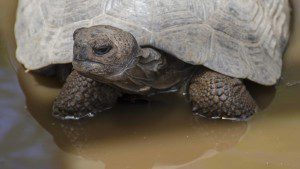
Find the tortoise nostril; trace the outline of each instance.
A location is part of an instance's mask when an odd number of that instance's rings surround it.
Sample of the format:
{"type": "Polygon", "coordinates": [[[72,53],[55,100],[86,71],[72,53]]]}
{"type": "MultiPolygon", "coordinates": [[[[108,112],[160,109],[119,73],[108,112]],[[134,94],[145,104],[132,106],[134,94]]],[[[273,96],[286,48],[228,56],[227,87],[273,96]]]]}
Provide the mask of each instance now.
{"type": "Polygon", "coordinates": [[[80,45],[78,43],[74,43],[74,48],[76,49],[80,48],[80,45]]]}

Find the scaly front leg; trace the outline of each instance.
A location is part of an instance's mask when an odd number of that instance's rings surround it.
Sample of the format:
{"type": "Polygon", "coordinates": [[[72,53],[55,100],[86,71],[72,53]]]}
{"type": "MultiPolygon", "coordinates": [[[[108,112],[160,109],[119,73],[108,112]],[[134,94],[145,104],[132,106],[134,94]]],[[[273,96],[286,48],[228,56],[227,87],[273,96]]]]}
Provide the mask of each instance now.
{"type": "Polygon", "coordinates": [[[114,105],[117,100],[121,95],[121,93],[115,89],[111,87],[80,75],[77,71],[73,71],[69,76],[58,97],[55,99],[53,107],[53,115],[58,118],[63,119],[80,119],[80,118],[92,116],[100,112],[110,108],[114,105]]]}
{"type": "Polygon", "coordinates": [[[206,71],[196,74],[192,79],[189,88],[189,96],[193,106],[193,110],[196,114],[204,116],[210,118],[230,118],[243,120],[248,118],[256,112],[257,106],[254,100],[250,94],[241,80],[236,78],[232,78],[210,70],[204,70],[206,71]]]}

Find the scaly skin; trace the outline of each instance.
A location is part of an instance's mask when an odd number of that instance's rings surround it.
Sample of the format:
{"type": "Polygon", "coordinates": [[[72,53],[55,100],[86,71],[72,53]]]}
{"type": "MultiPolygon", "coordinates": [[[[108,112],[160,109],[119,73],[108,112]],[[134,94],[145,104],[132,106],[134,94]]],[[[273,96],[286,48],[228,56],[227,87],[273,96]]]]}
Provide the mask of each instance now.
{"type": "Polygon", "coordinates": [[[189,95],[193,108],[194,113],[197,115],[201,115],[205,117],[212,118],[226,118],[241,119],[246,119],[255,113],[257,106],[254,100],[250,94],[247,90],[246,87],[240,79],[228,77],[219,73],[208,70],[204,70],[204,71],[197,74],[193,77],[190,83],[189,90],[189,95]]]}
{"type": "Polygon", "coordinates": [[[59,95],[54,102],[53,109],[53,115],[58,118],[62,119],[71,118],[75,119],[97,114],[98,113],[112,107],[117,100],[122,94],[117,90],[104,84],[99,83],[89,78],[82,76],[75,71],[73,71],[69,76],[59,95]]]}

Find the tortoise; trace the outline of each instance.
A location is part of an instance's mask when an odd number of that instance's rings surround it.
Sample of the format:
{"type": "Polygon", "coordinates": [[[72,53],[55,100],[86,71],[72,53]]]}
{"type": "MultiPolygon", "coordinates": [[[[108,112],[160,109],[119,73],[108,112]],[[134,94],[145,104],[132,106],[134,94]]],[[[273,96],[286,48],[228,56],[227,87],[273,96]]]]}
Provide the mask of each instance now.
{"type": "Polygon", "coordinates": [[[57,74],[67,79],[59,95],[53,103],[53,116],[64,119],[77,119],[85,117],[90,117],[113,106],[119,97],[125,94],[147,96],[164,92],[183,90],[187,92],[186,96],[191,103],[194,114],[210,118],[246,119],[255,113],[258,106],[245,85],[245,80],[249,80],[261,85],[271,86],[276,84],[281,75],[282,63],[282,57],[289,38],[290,7],[288,0],[191,0],[187,1],[177,0],[161,0],[157,1],[139,0],[78,0],[68,1],[54,0],[50,1],[44,0],[36,1],[20,0],[19,4],[15,29],[17,48],[16,56],[19,62],[23,64],[26,69],[50,75],[57,74]]]}

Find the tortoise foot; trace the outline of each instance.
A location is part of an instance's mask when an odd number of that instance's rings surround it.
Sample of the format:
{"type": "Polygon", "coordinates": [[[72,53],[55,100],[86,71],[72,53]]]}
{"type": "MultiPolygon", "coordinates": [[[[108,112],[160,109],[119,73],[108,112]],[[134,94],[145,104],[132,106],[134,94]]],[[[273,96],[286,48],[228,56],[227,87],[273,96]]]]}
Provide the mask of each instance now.
{"type": "Polygon", "coordinates": [[[117,100],[121,95],[118,91],[104,84],[99,83],[89,78],[80,75],[74,70],[67,79],[65,84],[62,89],[59,95],[55,100],[53,106],[53,111],[52,113],[54,117],[65,120],[70,119],[78,119],[86,117],[92,117],[98,113],[110,108],[114,105],[117,100]]]}
{"type": "Polygon", "coordinates": [[[232,78],[209,70],[204,70],[206,71],[196,74],[192,79],[188,91],[189,91],[189,95],[193,108],[193,112],[197,115],[203,116],[208,118],[221,119],[225,119],[246,120],[256,112],[257,106],[254,100],[250,94],[247,90],[242,80],[236,78],[232,78]]]}

